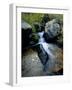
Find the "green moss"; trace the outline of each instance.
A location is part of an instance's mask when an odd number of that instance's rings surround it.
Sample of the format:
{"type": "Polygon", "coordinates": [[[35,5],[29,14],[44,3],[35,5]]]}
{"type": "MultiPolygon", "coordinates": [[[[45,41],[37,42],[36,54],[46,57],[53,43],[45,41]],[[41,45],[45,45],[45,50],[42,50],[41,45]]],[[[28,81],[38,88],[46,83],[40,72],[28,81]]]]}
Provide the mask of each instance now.
{"type": "Polygon", "coordinates": [[[35,29],[33,24],[35,23],[33,22],[41,22],[43,14],[36,13],[38,14],[34,13],[22,13],[22,20],[26,21],[28,23],[32,26],[33,32],[35,32],[35,29]]]}
{"type": "Polygon", "coordinates": [[[33,41],[37,43],[39,39],[39,36],[36,34],[32,34],[32,41],[33,41]]]}
{"type": "Polygon", "coordinates": [[[33,24],[36,22],[41,23],[42,23],[43,20],[44,22],[43,18],[44,20],[46,15],[46,19],[48,15],[48,19],[51,19],[49,20],[56,18],[54,19],[58,19],[62,21],[63,21],[63,15],[61,14],[50,14],[38,13],[22,13],[21,16],[21,20],[24,21],[25,21],[31,25],[32,27],[33,32],[37,32],[36,31],[33,24]]]}

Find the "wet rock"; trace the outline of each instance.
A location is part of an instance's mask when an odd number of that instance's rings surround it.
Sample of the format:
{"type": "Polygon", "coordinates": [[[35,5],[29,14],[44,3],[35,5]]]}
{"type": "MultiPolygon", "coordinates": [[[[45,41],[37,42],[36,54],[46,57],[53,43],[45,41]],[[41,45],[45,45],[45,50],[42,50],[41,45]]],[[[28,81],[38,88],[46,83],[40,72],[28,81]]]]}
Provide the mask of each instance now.
{"type": "Polygon", "coordinates": [[[63,48],[63,34],[61,34],[52,38],[51,39],[46,31],[43,36],[44,37],[46,42],[48,43],[52,43],[57,45],[61,48],[63,48]]]}
{"type": "Polygon", "coordinates": [[[41,44],[39,44],[38,46],[37,44],[36,50],[37,48],[38,55],[40,59],[42,64],[45,65],[46,65],[47,62],[49,58],[48,54],[46,52],[41,44]]]}
{"type": "Polygon", "coordinates": [[[47,32],[46,33],[45,31],[43,36],[46,42],[49,43],[55,43],[57,39],[57,35],[56,37],[52,37],[50,38],[47,32]]]}

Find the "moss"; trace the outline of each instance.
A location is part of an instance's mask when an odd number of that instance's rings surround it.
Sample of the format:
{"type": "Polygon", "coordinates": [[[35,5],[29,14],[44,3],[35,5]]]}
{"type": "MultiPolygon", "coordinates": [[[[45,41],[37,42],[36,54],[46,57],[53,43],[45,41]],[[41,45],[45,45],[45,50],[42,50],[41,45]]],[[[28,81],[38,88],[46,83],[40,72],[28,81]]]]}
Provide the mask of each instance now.
{"type": "Polygon", "coordinates": [[[36,34],[32,34],[32,41],[33,41],[37,43],[39,39],[39,36],[36,34]]]}
{"type": "Polygon", "coordinates": [[[32,32],[36,32],[36,30],[34,26],[34,23],[37,22],[42,24],[43,25],[45,25],[46,22],[51,20],[54,19],[58,19],[59,21],[60,23],[60,21],[63,22],[63,14],[51,14],[37,13],[22,13],[21,15],[21,19],[22,21],[26,21],[28,23],[32,26],[32,32]],[[44,23],[45,24],[43,24],[43,23],[44,23]]]}
{"type": "Polygon", "coordinates": [[[33,32],[35,32],[35,29],[33,24],[35,23],[33,22],[41,22],[43,14],[37,13],[38,14],[34,13],[22,13],[22,20],[23,20],[30,24],[32,27],[33,32]]]}

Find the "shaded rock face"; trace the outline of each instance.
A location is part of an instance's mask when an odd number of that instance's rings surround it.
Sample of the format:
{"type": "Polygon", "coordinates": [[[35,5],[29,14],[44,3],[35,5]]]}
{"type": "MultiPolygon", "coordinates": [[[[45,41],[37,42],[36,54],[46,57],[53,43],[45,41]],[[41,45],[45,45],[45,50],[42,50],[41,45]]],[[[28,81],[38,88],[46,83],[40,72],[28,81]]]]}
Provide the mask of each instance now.
{"type": "Polygon", "coordinates": [[[61,33],[59,37],[58,37],[56,42],[59,47],[62,48],[63,48],[63,35],[61,33]]]}
{"type": "Polygon", "coordinates": [[[36,47],[38,54],[39,57],[42,64],[45,65],[46,65],[47,62],[49,58],[48,54],[46,52],[41,44],[37,45],[36,47]]]}
{"type": "Polygon", "coordinates": [[[56,36],[52,38],[50,38],[48,33],[46,31],[43,36],[44,37],[46,42],[49,43],[55,43],[57,39],[57,36],[56,36]]]}
{"type": "Polygon", "coordinates": [[[32,33],[32,28],[28,23],[24,22],[23,21],[21,25],[23,26],[21,26],[22,32],[22,49],[29,45],[30,41],[30,36],[32,33]]]}

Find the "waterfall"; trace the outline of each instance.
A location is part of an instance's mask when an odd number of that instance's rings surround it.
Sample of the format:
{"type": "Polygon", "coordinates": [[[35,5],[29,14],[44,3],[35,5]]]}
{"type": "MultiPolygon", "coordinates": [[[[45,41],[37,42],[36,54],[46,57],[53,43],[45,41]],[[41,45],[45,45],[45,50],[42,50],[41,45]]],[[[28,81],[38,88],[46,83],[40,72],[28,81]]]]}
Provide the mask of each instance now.
{"type": "Polygon", "coordinates": [[[38,45],[39,44],[41,44],[46,52],[48,53],[46,54],[53,56],[50,50],[48,49],[52,46],[50,44],[46,43],[46,42],[43,36],[44,32],[44,31],[40,32],[38,34],[40,38],[39,39],[38,45]]]}
{"type": "Polygon", "coordinates": [[[40,38],[39,41],[40,44],[46,41],[44,39],[43,37],[44,31],[43,32],[39,32],[38,34],[40,38]]]}

